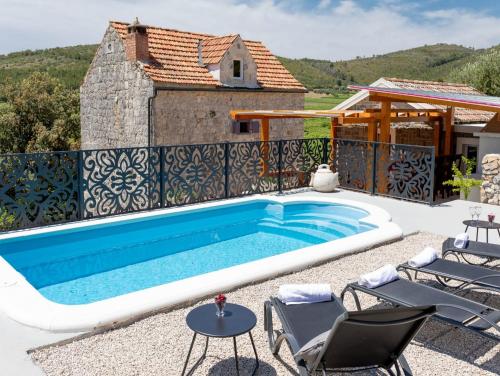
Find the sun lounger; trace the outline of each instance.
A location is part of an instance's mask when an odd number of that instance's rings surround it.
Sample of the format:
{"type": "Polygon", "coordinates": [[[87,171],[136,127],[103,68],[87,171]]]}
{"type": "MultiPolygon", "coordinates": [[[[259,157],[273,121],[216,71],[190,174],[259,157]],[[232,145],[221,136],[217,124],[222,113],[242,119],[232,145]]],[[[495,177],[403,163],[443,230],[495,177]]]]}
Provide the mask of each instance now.
{"type": "Polygon", "coordinates": [[[383,368],[392,375],[399,374],[411,375],[411,370],[403,355],[404,350],[428,318],[435,313],[435,307],[431,306],[408,308],[373,310],[356,312],[348,312],[337,297],[331,296],[333,301],[309,304],[286,305],[276,298],[271,298],[265,304],[264,326],[268,334],[270,347],[273,354],[278,353],[282,343],[286,340],[290,347],[301,376],[311,375],[320,370],[325,376],[327,371],[336,370],[351,370],[383,368]],[[272,312],[273,307],[282,325],[282,331],[273,330],[272,312]],[[307,348],[313,343],[312,350],[305,351],[303,346],[307,348]]]}
{"type": "MultiPolygon", "coordinates": [[[[500,292],[500,271],[496,271],[488,268],[438,258],[434,261],[424,266],[414,267],[406,263],[399,266],[397,270],[411,271],[415,271],[415,280],[418,272],[434,276],[439,282],[445,286],[450,286],[447,281],[454,280],[462,283],[451,287],[464,290],[477,289],[486,289],[500,292]]],[[[408,277],[412,278],[410,273],[407,273],[408,277]]]]}
{"type": "Polygon", "coordinates": [[[426,305],[434,305],[438,308],[435,317],[456,326],[461,326],[479,333],[487,337],[499,340],[500,328],[497,324],[500,320],[500,311],[480,303],[431,287],[404,279],[398,279],[375,288],[367,288],[360,285],[357,282],[348,284],[341,294],[341,299],[344,300],[346,292],[350,292],[354,297],[357,308],[362,309],[356,292],[362,292],[390,303],[396,306],[414,307],[426,305]],[[493,327],[498,335],[494,335],[484,332],[493,327]]]}
{"type": "Polygon", "coordinates": [[[442,257],[445,258],[449,255],[453,254],[458,260],[462,259],[469,264],[475,264],[484,265],[494,261],[500,260],[500,245],[496,244],[473,241],[469,240],[466,248],[458,248],[454,246],[454,238],[448,238],[442,245],[442,257]],[[484,261],[474,262],[467,259],[466,255],[476,256],[482,258],[484,261]]]}

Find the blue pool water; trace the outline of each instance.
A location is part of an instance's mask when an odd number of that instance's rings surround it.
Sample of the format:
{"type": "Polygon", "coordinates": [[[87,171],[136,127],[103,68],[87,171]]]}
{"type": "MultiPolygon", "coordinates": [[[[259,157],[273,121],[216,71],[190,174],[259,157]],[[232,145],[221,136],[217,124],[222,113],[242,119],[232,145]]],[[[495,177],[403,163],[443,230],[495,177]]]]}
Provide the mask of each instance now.
{"type": "Polygon", "coordinates": [[[373,226],[359,222],[368,212],[349,206],[308,202],[279,204],[272,201],[258,200],[234,205],[222,205],[206,209],[123,221],[4,240],[0,241],[0,255],[18,271],[45,297],[55,302],[65,304],[85,304],[206,273],[352,235],[372,229],[373,226]]]}

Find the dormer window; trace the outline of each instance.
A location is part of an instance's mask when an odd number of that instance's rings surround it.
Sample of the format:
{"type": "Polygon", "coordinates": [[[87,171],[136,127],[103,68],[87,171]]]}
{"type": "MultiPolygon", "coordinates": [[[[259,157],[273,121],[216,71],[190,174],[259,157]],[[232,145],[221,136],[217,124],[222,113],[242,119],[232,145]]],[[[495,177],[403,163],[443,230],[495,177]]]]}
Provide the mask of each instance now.
{"type": "Polygon", "coordinates": [[[242,78],[242,67],[241,60],[233,60],[233,78],[242,78]]]}

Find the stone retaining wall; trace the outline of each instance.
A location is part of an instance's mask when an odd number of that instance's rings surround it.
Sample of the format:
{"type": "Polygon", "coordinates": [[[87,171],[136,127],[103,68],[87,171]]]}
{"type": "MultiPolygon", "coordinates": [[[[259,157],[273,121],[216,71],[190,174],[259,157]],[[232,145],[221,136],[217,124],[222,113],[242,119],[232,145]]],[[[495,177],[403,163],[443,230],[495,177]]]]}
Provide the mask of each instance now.
{"type": "Polygon", "coordinates": [[[434,146],[434,136],[432,127],[428,126],[399,126],[394,128],[394,138],[393,143],[401,144],[405,144],[425,146],[434,146]]]}
{"type": "Polygon", "coordinates": [[[500,154],[488,154],[483,157],[482,163],[482,177],[483,181],[481,189],[481,202],[496,205],[500,205],[500,154]]]}

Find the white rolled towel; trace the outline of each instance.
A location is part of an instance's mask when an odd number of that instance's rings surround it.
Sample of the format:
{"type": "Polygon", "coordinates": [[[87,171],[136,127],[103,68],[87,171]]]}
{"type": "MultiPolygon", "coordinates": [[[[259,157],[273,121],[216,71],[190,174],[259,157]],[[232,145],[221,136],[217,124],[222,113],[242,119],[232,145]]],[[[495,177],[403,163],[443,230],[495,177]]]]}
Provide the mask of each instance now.
{"type": "Polygon", "coordinates": [[[469,240],[469,237],[467,233],[459,233],[455,238],[454,242],[454,246],[457,248],[462,248],[460,249],[466,248],[467,244],[469,240]]]}
{"type": "Polygon", "coordinates": [[[358,283],[359,285],[370,288],[374,288],[393,281],[399,279],[398,273],[396,269],[393,265],[388,264],[374,271],[360,276],[358,283]]]}
{"type": "Polygon", "coordinates": [[[434,248],[430,247],[425,247],[424,250],[419,253],[409,260],[408,263],[410,266],[418,268],[429,264],[436,260],[438,257],[438,253],[434,248]]]}
{"type": "Polygon", "coordinates": [[[283,303],[288,305],[293,304],[306,304],[322,302],[331,300],[332,292],[329,284],[286,284],[280,286],[279,290],[278,297],[283,303]]]}

